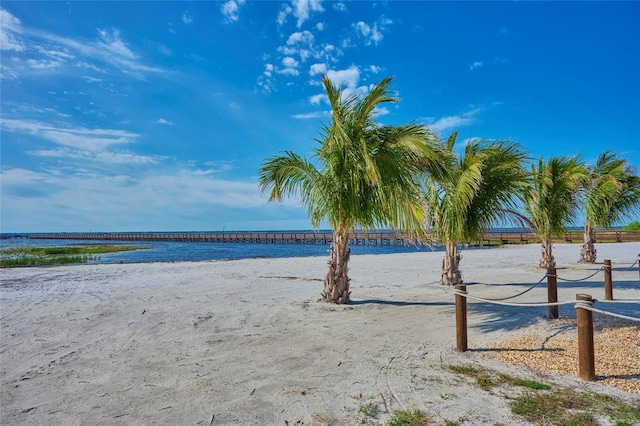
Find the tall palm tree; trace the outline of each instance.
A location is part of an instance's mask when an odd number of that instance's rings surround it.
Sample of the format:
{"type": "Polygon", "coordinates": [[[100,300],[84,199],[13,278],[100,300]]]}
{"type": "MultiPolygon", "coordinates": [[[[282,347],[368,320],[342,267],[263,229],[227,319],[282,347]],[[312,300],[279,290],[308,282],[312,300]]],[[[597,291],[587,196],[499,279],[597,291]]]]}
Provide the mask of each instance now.
{"type": "Polygon", "coordinates": [[[552,237],[564,235],[565,228],[573,222],[578,203],[578,195],[581,183],[585,178],[587,171],[584,164],[577,155],[570,157],[563,156],[553,157],[546,163],[543,157],[538,161],[538,165],[532,164],[531,173],[523,191],[524,206],[534,232],[541,238],[542,250],[539,266],[543,268],[550,268],[555,267],[555,261],[552,250],[552,237]]]}
{"type": "MultiPolygon", "coordinates": [[[[446,173],[440,176],[432,175],[428,177],[424,191],[428,212],[428,224],[437,240],[445,244],[445,254],[442,266],[442,284],[451,285],[462,283],[461,271],[459,267],[461,256],[457,249],[457,244],[473,241],[498,220],[505,219],[516,205],[518,192],[526,175],[523,165],[525,154],[516,143],[505,141],[488,141],[479,139],[470,141],[466,146],[463,153],[448,168],[446,173]]],[[[457,136],[457,131],[447,139],[446,148],[452,156],[457,136]]]]}
{"type": "Polygon", "coordinates": [[[589,168],[589,172],[583,184],[583,207],[585,216],[584,233],[584,241],[581,252],[580,262],[587,263],[595,263],[596,255],[594,232],[595,227],[605,228],[613,226],[624,218],[640,211],[640,178],[635,175],[635,170],[628,164],[626,160],[618,157],[616,153],[609,150],[601,154],[594,165],[589,168]]]}
{"type": "Polygon", "coordinates": [[[444,151],[433,133],[426,127],[411,123],[398,126],[380,126],[375,119],[376,107],[383,103],[399,101],[389,88],[392,78],[386,78],[372,88],[366,96],[345,96],[341,88],[336,86],[324,75],[322,82],[332,110],[330,124],[322,126],[321,136],[310,160],[288,151],[281,155],[266,159],[259,171],[259,182],[262,190],[270,192],[270,201],[282,201],[283,195],[297,195],[307,208],[312,225],[317,228],[325,220],[333,230],[328,273],[324,283],[323,300],[339,304],[348,302],[350,297],[348,272],[349,252],[348,232],[357,229],[370,229],[387,226],[409,230],[421,230],[424,218],[424,210],[416,176],[426,170],[438,171],[443,168],[441,157],[444,151]]]}

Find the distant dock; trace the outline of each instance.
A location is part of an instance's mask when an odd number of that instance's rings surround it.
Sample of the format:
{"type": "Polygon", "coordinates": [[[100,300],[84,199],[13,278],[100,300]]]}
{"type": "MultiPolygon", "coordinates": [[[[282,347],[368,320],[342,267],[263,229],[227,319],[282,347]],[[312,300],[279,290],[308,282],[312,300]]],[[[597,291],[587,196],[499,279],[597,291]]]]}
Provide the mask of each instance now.
{"type": "MultiPolygon", "coordinates": [[[[222,232],[151,232],[147,233],[139,232],[105,233],[45,233],[23,234],[22,236],[31,239],[61,239],[84,240],[120,241],[163,241],[186,242],[225,243],[283,244],[317,244],[330,245],[332,240],[332,231],[282,232],[222,232]]],[[[401,232],[387,231],[377,231],[373,232],[358,232],[349,234],[350,245],[377,245],[381,246],[402,245],[428,245],[433,243],[427,239],[423,240],[412,238],[407,234],[401,232]]],[[[476,241],[472,244],[479,246],[519,243],[536,243],[540,241],[539,237],[533,233],[525,231],[521,232],[495,230],[486,233],[481,240],[476,241]]],[[[640,231],[609,230],[595,232],[596,242],[640,242],[640,231]]],[[[583,231],[567,231],[562,238],[556,238],[553,242],[580,243],[583,239],[583,231]]]]}

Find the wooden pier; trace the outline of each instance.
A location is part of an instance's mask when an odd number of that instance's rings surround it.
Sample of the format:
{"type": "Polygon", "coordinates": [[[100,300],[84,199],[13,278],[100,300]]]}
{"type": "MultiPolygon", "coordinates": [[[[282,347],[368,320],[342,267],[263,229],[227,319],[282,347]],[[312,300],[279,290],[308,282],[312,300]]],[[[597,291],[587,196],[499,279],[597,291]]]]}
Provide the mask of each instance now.
{"type": "MultiPolygon", "coordinates": [[[[320,244],[327,245],[331,244],[332,236],[332,231],[309,231],[305,232],[157,232],[149,233],[133,232],[111,233],[53,233],[25,234],[28,239],[62,239],[85,240],[121,241],[163,241],[186,242],[227,243],[293,244],[320,244]]],[[[377,231],[373,232],[358,232],[349,234],[350,245],[377,245],[381,246],[402,245],[429,245],[430,241],[411,238],[405,233],[389,231],[377,231]]],[[[493,231],[485,234],[483,238],[472,244],[477,246],[490,245],[538,243],[541,239],[532,232],[505,232],[493,231]]],[[[596,242],[640,242],[640,231],[607,230],[595,232],[596,242]]],[[[553,242],[580,243],[583,239],[582,231],[567,231],[562,238],[555,238],[553,242]]]]}

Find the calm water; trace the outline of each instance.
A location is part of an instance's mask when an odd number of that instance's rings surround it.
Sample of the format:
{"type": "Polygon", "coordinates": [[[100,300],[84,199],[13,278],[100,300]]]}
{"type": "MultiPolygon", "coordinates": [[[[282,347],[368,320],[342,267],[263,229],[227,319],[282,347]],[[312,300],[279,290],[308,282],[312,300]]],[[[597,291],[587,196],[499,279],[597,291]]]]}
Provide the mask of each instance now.
{"type": "MultiPolygon", "coordinates": [[[[267,244],[188,242],[117,242],[116,245],[128,245],[144,248],[139,250],[101,255],[95,260],[87,263],[129,263],[152,262],[192,261],[253,258],[268,258],[322,256],[329,256],[329,245],[315,244],[267,244]]],[[[61,246],[97,244],[114,244],[114,241],[84,240],[57,240],[17,238],[0,239],[0,249],[5,249],[23,246],[61,246]]],[[[426,252],[441,249],[435,246],[433,248],[395,245],[389,246],[373,246],[360,245],[351,247],[351,255],[364,254],[382,254],[393,253],[426,252]]]]}

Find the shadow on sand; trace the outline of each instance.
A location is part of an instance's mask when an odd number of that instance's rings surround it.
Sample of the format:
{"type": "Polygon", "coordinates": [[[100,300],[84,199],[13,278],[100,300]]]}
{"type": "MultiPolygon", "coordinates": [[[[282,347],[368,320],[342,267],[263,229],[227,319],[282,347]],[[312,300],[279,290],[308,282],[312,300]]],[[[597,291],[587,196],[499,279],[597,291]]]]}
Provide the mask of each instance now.
{"type": "Polygon", "coordinates": [[[382,305],[397,306],[453,306],[455,302],[430,302],[408,301],[396,301],[376,299],[366,299],[362,300],[352,300],[346,304],[348,305],[354,306],[372,304],[382,305]]]}

